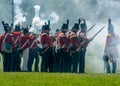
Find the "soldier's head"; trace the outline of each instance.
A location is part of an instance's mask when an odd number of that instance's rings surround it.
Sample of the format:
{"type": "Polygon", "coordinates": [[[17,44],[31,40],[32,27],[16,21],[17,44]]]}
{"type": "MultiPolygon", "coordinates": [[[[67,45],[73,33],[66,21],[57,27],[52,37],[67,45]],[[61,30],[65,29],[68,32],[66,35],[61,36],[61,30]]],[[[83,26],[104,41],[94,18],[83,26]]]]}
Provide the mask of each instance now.
{"type": "Polygon", "coordinates": [[[64,23],[63,24],[61,28],[61,31],[64,33],[66,33],[68,29],[68,24],[64,23]]]}
{"type": "Polygon", "coordinates": [[[14,31],[20,31],[20,24],[16,24],[15,27],[14,31]]]}
{"type": "Polygon", "coordinates": [[[85,33],[87,31],[87,27],[85,19],[84,21],[83,19],[80,25],[81,27],[81,32],[85,33]]]}
{"type": "Polygon", "coordinates": [[[43,24],[41,29],[42,29],[41,33],[45,32],[44,31],[44,29],[45,25],[44,26],[43,24]]]}
{"type": "Polygon", "coordinates": [[[79,24],[77,23],[76,22],[72,28],[73,33],[74,32],[78,32],[79,30],[79,24]]]}
{"type": "Polygon", "coordinates": [[[111,24],[111,19],[109,17],[108,21],[108,24],[111,24]]]}
{"type": "Polygon", "coordinates": [[[28,35],[29,33],[29,28],[27,26],[23,26],[22,28],[23,32],[24,35],[28,35]]]}
{"type": "Polygon", "coordinates": [[[44,25],[43,29],[45,30],[43,30],[44,32],[49,34],[50,30],[50,29],[49,25],[45,24],[47,25],[44,25]]]}
{"type": "Polygon", "coordinates": [[[114,34],[114,27],[111,22],[111,19],[108,19],[108,34],[114,34]]]}

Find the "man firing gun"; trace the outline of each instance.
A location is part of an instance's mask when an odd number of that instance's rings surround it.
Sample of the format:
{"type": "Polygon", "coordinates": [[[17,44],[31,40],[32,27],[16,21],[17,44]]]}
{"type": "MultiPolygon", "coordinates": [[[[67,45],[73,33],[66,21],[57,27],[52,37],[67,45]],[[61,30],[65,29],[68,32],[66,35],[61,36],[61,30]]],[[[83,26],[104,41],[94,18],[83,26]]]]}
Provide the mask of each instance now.
{"type": "Polygon", "coordinates": [[[84,69],[85,71],[85,57],[86,49],[88,45],[90,42],[91,41],[104,29],[104,26],[91,38],[88,39],[86,33],[90,31],[96,24],[96,23],[89,29],[87,31],[87,27],[86,22],[87,21],[83,20],[83,24],[82,22],[80,26],[81,26],[81,31],[79,35],[78,34],[78,39],[80,43],[80,47],[77,49],[80,53],[79,66],[79,73],[85,73],[84,69]]]}

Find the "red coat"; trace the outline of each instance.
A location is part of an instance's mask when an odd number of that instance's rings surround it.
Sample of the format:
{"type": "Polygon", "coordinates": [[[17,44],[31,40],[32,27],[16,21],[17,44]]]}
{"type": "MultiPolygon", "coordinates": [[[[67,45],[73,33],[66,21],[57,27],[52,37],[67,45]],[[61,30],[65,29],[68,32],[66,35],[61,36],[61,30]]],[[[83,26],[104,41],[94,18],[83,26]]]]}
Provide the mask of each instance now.
{"type": "Polygon", "coordinates": [[[70,51],[72,52],[77,52],[77,50],[80,46],[80,42],[78,40],[77,34],[73,32],[71,32],[70,35],[70,39],[71,45],[73,45],[77,47],[73,50],[70,51]]]}
{"type": "Polygon", "coordinates": [[[36,37],[37,36],[35,36],[31,34],[30,37],[30,48],[33,49],[37,48],[39,42],[38,41],[36,37]]]}
{"type": "Polygon", "coordinates": [[[17,47],[19,45],[20,37],[22,33],[20,32],[12,32],[12,33],[14,40],[14,46],[17,47]]]}
{"type": "Polygon", "coordinates": [[[86,48],[87,47],[89,43],[89,38],[88,40],[87,35],[80,35],[85,33],[80,32],[78,37],[82,36],[83,41],[81,43],[81,48],[86,48]]]}
{"type": "Polygon", "coordinates": [[[28,35],[24,35],[23,33],[20,37],[20,48],[23,50],[27,49],[25,48],[30,48],[30,36],[28,35]]]}
{"type": "Polygon", "coordinates": [[[119,37],[117,35],[113,35],[109,34],[106,39],[105,52],[107,56],[108,54],[108,56],[111,61],[114,60],[115,62],[116,58],[119,58],[119,53],[117,47],[117,46],[119,43],[119,37]]]}
{"type": "Polygon", "coordinates": [[[8,43],[11,43],[13,47],[14,50],[14,40],[11,33],[8,33],[8,36],[7,33],[2,33],[0,37],[0,51],[1,51],[3,44],[3,40],[8,43]],[[5,38],[5,36],[7,37],[5,38]],[[4,40],[4,38],[6,39],[4,40]],[[7,35],[7,36],[6,36],[7,35]]]}
{"type": "Polygon", "coordinates": [[[70,45],[70,41],[66,34],[63,33],[61,34],[57,37],[57,44],[58,48],[63,48],[64,53],[65,52],[68,52],[69,50],[70,45]]]}
{"type": "Polygon", "coordinates": [[[44,33],[43,32],[40,36],[40,41],[43,48],[46,48],[53,47],[53,43],[52,38],[48,35],[50,34],[44,33]]]}

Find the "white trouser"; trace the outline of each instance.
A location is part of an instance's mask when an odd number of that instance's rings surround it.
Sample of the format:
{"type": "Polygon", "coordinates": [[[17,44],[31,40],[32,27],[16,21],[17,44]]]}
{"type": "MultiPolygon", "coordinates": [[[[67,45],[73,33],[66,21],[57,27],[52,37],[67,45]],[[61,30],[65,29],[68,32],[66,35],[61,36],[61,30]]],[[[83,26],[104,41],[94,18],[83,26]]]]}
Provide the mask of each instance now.
{"type": "Polygon", "coordinates": [[[28,71],[27,65],[28,63],[29,52],[29,48],[28,48],[24,50],[22,55],[23,57],[23,62],[22,67],[22,71],[28,71]]]}

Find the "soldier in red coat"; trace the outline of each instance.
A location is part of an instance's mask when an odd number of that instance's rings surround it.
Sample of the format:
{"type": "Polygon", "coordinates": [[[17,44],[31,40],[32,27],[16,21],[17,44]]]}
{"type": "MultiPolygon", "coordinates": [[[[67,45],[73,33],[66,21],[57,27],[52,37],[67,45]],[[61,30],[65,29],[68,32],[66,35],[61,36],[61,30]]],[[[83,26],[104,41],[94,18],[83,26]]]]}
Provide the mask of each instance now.
{"type": "Polygon", "coordinates": [[[41,72],[53,72],[54,61],[53,52],[53,43],[52,39],[49,34],[50,30],[49,25],[44,25],[44,27],[42,29],[43,32],[42,33],[40,36],[40,40],[42,47],[42,59],[41,68],[41,72]]]}
{"type": "Polygon", "coordinates": [[[54,40],[53,45],[53,54],[55,58],[54,73],[55,72],[59,72],[59,60],[60,62],[59,55],[58,55],[56,50],[57,44],[57,38],[60,34],[62,32],[58,29],[56,29],[55,34],[53,36],[54,39],[52,40],[54,40]]]}
{"type": "Polygon", "coordinates": [[[114,32],[114,27],[111,22],[111,19],[108,19],[108,35],[106,39],[106,43],[105,47],[104,54],[103,58],[107,72],[108,73],[112,73],[110,72],[115,73],[116,73],[117,62],[117,58],[119,58],[119,54],[117,48],[118,43],[119,45],[119,38],[114,32]],[[111,72],[111,68],[109,62],[109,61],[112,62],[112,70],[111,72]]]}
{"type": "Polygon", "coordinates": [[[61,29],[61,33],[62,32],[57,38],[57,53],[59,56],[60,60],[59,64],[60,62],[60,69],[59,67],[60,71],[58,72],[71,72],[71,60],[69,50],[70,44],[70,40],[67,35],[66,33],[68,29],[68,24],[66,24],[64,23],[61,29]]]}
{"type": "Polygon", "coordinates": [[[92,39],[88,39],[86,34],[87,28],[86,22],[87,21],[83,20],[80,25],[81,27],[81,31],[78,36],[79,41],[81,45],[79,51],[80,55],[79,64],[79,73],[85,73],[85,59],[86,49],[88,45],[91,40],[92,39]]]}
{"type": "Polygon", "coordinates": [[[33,32],[31,32],[30,37],[30,49],[29,53],[28,66],[28,71],[31,72],[32,72],[32,66],[35,58],[35,60],[34,71],[37,72],[39,71],[39,61],[38,48],[38,43],[39,43],[37,39],[37,34],[36,34],[33,32]]]}
{"type": "Polygon", "coordinates": [[[14,31],[10,33],[13,35],[15,49],[13,50],[15,50],[13,54],[12,65],[12,71],[19,72],[21,71],[21,67],[20,66],[21,62],[21,58],[20,54],[18,50],[19,49],[19,45],[20,37],[22,33],[21,34],[20,24],[16,24],[15,27],[14,31]]]}
{"type": "Polygon", "coordinates": [[[77,73],[78,64],[79,60],[79,54],[78,50],[80,46],[80,41],[79,43],[77,33],[79,30],[79,24],[77,23],[75,23],[71,31],[70,36],[71,46],[70,47],[70,51],[72,59],[72,63],[73,67],[72,71],[73,73],[77,73]]]}
{"type": "Polygon", "coordinates": [[[12,55],[14,51],[14,43],[12,38],[12,34],[10,33],[11,31],[11,29],[7,23],[4,23],[2,20],[2,25],[3,23],[5,33],[2,33],[0,37],[0,43],[1,51],[3,58],[3,71],[5,72],[9,72],[13,70],[11,68],[12,64],[12,55]]]}
{"type": "Polygon", "coordinates": [[[23,33],[20,37],[20,50],[18,51],[22,52],[23,62],[21,71],[22,70],[23,72],[26,71],[24,72],[28,71],[27,65],[28,65],[29,49],[30,47],[30,38],[29,34],[28,27],[22,27],[23,31],[23,33]]]}

